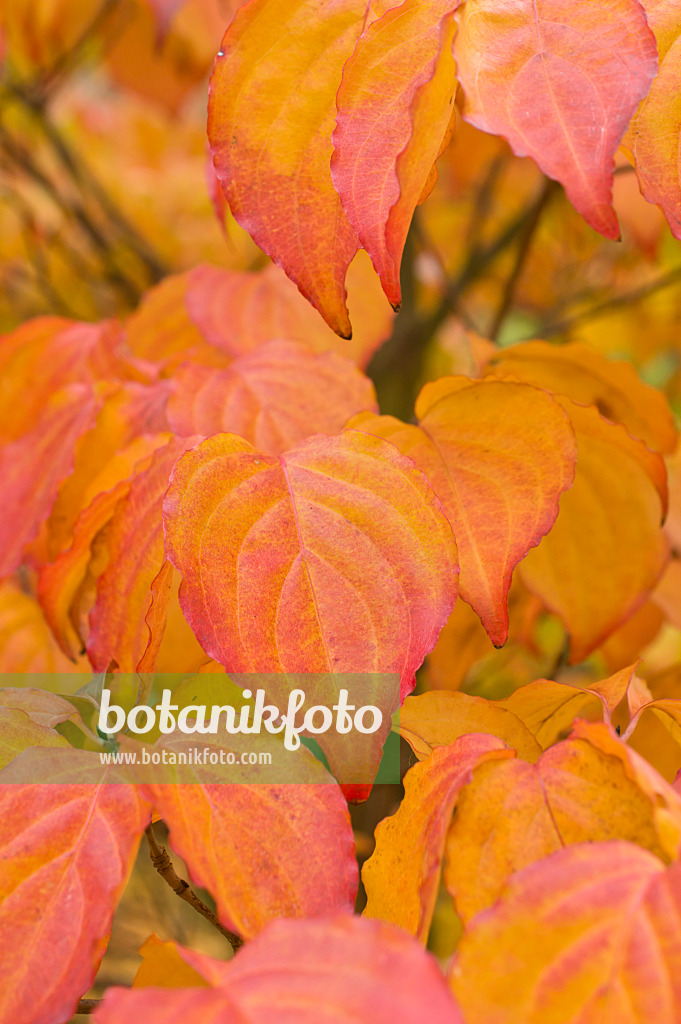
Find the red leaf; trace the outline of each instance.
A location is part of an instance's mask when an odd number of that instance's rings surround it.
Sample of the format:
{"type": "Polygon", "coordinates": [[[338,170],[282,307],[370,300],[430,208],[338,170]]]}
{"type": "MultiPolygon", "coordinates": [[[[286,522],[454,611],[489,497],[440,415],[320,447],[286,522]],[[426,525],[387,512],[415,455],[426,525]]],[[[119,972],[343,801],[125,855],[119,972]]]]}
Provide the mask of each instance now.
{"type": "Polygon", "coordinates": [[[167,555],[184,576],[179,598],[186,616],[206,652],[233,672],[399,672],[403,697],[413,687],[414,673],[433,644],[455,601],[457,586],[455,547],[450,527],[423,475],[389,443],[356,431],[347,431],[337,437],[314,436],[277,459],[255,452],[248,443],[231,435],[218,435],[201,443],[178,462],[164,506],[167,555]]]}
{"type": "Polygon", "coordinates": [[[315,353],[300,345],[282,341],[271,341],[235,361],[228,369],[221,371],[193,364],[181,368],[174,376],[168,410],[168,419],[173,430],[180,435],[200,434],[206,436],[222,432],[238,434],[266,454],[279,454],[314,433],[335,433],[341,430],[350,417],[361,410],[377,408],[373,385],[352,363],[333,352],[315,353]]]}
{"type": "Polygon", "coordinates": [[[347,915],[323,920],[276,921],[249,943],[227,964],[185,949],[178,949],[183,958],[216,988],[211,992],[192,989],[193,1004],[181,990],[110,989],[95,1015],[96,1024],[128,1024],[132,1020],[143,1020],[148,1024],[237,1024],[413,1024],[427,1021],[436,1024],[463,1024],[463,1019],[447,988],[435,960],[403,931],[382,922],[347,915]],[[178,1019],[173,1010],[180,1004],[188,1014],[178,1019]]]}
{"type": "Polygon", "coordinates": [[[467,0],[459,9],[455,51],[458,75],[465,92],[464,117],[481,130],[505,136],[518,156],[531,156],[548,176],[561,182],[574,206],[597,231],[610,238],[618,238],[619,229],[612,205],[614,155],[640,100],[646,95],[657,70],[656,45],[639,0],[602,0],[597,4],[579,0],[467,0]]]}
{"type": "Polygon", "coordinates": [[[252,0],[238,11],[223,39],[211,82],[208,133],[217,173],[234,217],[286,272],[339,335],[349,338],[352,334],[345,301],[344,275],[358,247],[356,235],[346,218],[330,177],[335,100],[343,66],[363,29],[368,7],[366,0],[332,0],[320,7],[318,0],[252,0]]]}
{"type": "Polygon", "coordinates": [[[132,786],[106,783],[112,769],[101,769],[101,785],[71,783],[83,761],[94,767],[99,764],[99,755],[75,750],[35,750],[21,754],[0,775],[0,815],[3,825],[0,840],[0,959],[4,981],[0,995],[0,1023],[9,1024],[54,1024],[71,1018],[78,1000],[92,983],[106,944],[115,907],[131,870],[140,837],[149,819],[148,809],[132,786]],[[9,781],[20,777],[19,761],[26,771],[28,755],[33,776],[43,776],[51,782],[33,785],[9,781]]]}
{"type": "Polygon", "coordinates": [[[453,0],[409,0],[387,12],[366,30],[345,66],[337,100],[338,110],[331,167],[334,183],[342,201],[344,211],[373,262],[390,303],[397,309],[401,301],[399,276],[401,256],[411,218],[438,153],[451,117],[456,84],[452,42],[455,27],[452,15],[453,0]]]}

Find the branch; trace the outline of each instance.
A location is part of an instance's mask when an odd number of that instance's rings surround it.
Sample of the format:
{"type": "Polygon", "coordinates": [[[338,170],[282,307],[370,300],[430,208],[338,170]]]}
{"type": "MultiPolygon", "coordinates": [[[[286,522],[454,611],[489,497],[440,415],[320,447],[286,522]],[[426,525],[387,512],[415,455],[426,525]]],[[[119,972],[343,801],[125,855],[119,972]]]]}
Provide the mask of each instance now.
{"type": "Polygon", "coordinates": [[[75,1013],[83,1015],[89,1015],[95,1012],[100,1004],[101,1000],[84,998],[79,1000],[75,1013]]]}
{"type": "Polygon", "coordinates": [[[545,325],[532,336],[537,337],[548,337],[552,335],[565,333],[575,326],[609,314],[613,310],[635,304],[655,293],[681,281],[681,264],[666,273],[630,292],[624,293],[594,304],[581,311],[557,321],[545,325]]]}
{"type": "Polygon", "coordinates": [[[243,945],[243,939],[223,926],[215,914],[191,889],[188,882],[181,878],[175,871],[168,853],[166,849],[159,845],[154,834],[151,823],[145,831],[149,847],[152,863],[158,872],[176,894],[191,906],[215,927],[228,941],[235,952],[243,945]]]}
{"type": "Polygon", "coordinates": [[[551,199],[557,191],[557,183],[550,179],[546,179],[534,206],[528,211],[524,225],[520,235],[519,245],[513,265],[502,294],[500,303],[488,332],[488,337],[492,340],[496,341],[508,313],[512,306],[516,288],[530,252],[536,231],[539,225],[542,215],[551,199]]]}

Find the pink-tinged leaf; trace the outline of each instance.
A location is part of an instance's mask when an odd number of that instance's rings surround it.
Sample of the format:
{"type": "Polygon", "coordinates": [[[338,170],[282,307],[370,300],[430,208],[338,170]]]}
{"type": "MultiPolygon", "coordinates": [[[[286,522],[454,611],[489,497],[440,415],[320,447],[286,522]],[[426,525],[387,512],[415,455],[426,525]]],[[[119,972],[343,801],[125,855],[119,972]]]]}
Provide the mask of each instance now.
{"type": "Polygon", "coordinates": [[[522,1024],[616,1022],[620,1024],[677,1024],[681,992],[681,866],[678,862],[667,868],[651,853],[624,841],[569,846],[522,871],[512,879],[498,904],[473,919],[462,940],[451,971],[451,985],[469,1024],[522,1024]]]}
{"type": "Polygon", "coordinates": [[[143,1020],[150,1024],[259,1024],[415,1024],[422,1021],[434,1024],[463,1024],[463,1020],[434,958],[423,950],[415,940],[390,924],[346,915],[317,920],[277,920],[243,948],[234,959],[225,964],[189,949],[177,948],[181,957],[214,987],[211,991],[192,989],[191,994],[203,1010],[195,1016],[175,1017],[171,996],[190,1012],[190,1004],[181,990],[167,993],[162,989],[110,990],[95,1014],[96,1024],[128,1024],[132,1020],[143,1020]],[[149,996],[153,992],[162,1007],[155,1015],[149,996]]]}
{"type": "Polygon", "coordinates": [[[518,156],[531,156],[548,176],[561,182],[574,206],[596,230],[609,238],[618,238],[619,230],[612,202],[614,155],[640,100],[646,95],[657,70],[656,44],[639,0],[604,0],[596,5],[585,0],[466,0],[458,14],[459,30],[454,44],[459,80],[465,92],[464,117],[477,128],[506,137],[518,156]]]}
{"type": "Polygon", "coordinates": [[[428,758],[411,768],[405,778],[405,795],[396,813],[377,826],[375,851],[363,867],[362,878],[367,895],[366,916],[391,921],[418,937],[424,944],[427,940],[437,895],[447,833],[459,791],[470,781],[474,769],[483,762],[514,757],[514,753],[495,737],[480,733],[462,736],[449,746],[435,749],[428,758]]]}
{"type": "Polygon", "coordinates": [[[447,991],[436,961],[400,930],[386,923],[348,916],[325,921],[276,922],[261,936],[241,951],[244,955],[233,960],[226,978],[228,991],[254,1024],[270,1024],[274,1018],[278,1024],[340,1024],[354,1020],[361,1024],[410,1024],[419,1020],[436,1021],[440,1024],[463,1024],[461,1014],[447,991]]]}
{"type": "MultiPolygon", "coordinates": [[[[193,782],[186,784],[152,784],[143,790],[170,829],[170,843],[186,862],[192,879],[213,895],[222,924],[248,939],[277,917],[309,917],[353,909],[358,879],[352,830],[346,800],[326,770],[303,748],[293,753],[286,751],[281,743],[271,741],[269,745],[282,773],[286,770],[282,762],[287,758],[293,784],[262,784],[255,768],[249,766],[247,784],[236,783],[234,768],[192,767],[193,782]]],[[[163,743],[175,752],[194,748],[197,740],[185,737],[163,743]]],[[[254,737],[249,737],[244,749],[254,749],[254,737]]],[[[231,749],[241,749],[237,739],[231,749]]]]}
{"type": "Polygon", "coordinates": [[[239,1011],[230,995],[222,991],[191,988],[185,989],[167,989],[155,987],[132,990],[114,987],[107,990],[104,1002],[98,1007],[93,1018],[96,1024],[128,1024],[132,1021],[143,1021],[147,1024],[252,1024],[252,1019],[239,1011]]]}
{"type": "Polygon", "coordinates": [[[168,417],[172,430],[181,435],[199,434],[206,436],[223,432],[234,433],[244,438],[265,454],[277,455],[315,433],[337,433],[353,415],[362,410],[377,410],[373,385],[351,362],[333,352],[315,353],[300,345],[289,342],[271,341],[235,361],[227,370],[218,371],[191,363],[177,371],[172,381],[168,417]]]}
{"type": "Polygon", "coordinates": [[[74,468],[76,442],[94,424],[99,404],[88,384],[70,384],[54,394],[46,404],[35,427],[0,450],[0,468],[6,512],[0,523],[0,579],[12,573],[21,563],[26,547],[37,535],[41,525],[49,515],[61,484],[74,468]]]}
{"type": "Polygon", "coordinates": [[[164,414],[169,391],[166,381],[150,387],[127,382],[107,395],[93,427],[77,443],[73,471],[61,486],[48,523],[48,552],[52,559],[72,542],[74,525],[81,510],[97,496],[130,474],[131,466],[165,441],[164,437],[153,438],[169,428],[164,414]]]}
{"type": "Polygon", "coordinates": [[[186,616],[206,652],[233,672],[395,672],[400,676],[402,697],[413,688],[415,671],[433,645],[455,601],[457,589],[456,551],[452,532],[424,476],[393,445],[353,429],[335,437],[315,436],[278,458],[264,456],[234,435],[218,435],[201,443],[178,462],[164,506],[167,555],[184,576],[179,598],[186,616]]]}
{"type": "Polygon", "coordinates": [[[74,706],[68,701],[56,694],[34,687],[20,687],[0,687],[0,708],[19,709],[26,713],[34,723],[47,728],[52,728],[56,725],[69,719],[74,713],[74,706]]]}
{"type": "MultiPolygon", "coordinates": [[[[154,453],[147,464],[141,467],[117,505],[103,541],[108,558],[106,567],[97,580],[95,604],[90,614],[90,631],[87,643],[88,655],[96,671],[105,671],[112,661],[123,671],[135,671],[151,642],[160,641],[160,637],[151,637],[146,617],[152,604],[152,587],[164,563],[162,508],[174,463],[193,441],[174,439],[154,453]]],[[[165,618],[154,623],[161,636],[165,618]]]]}
{"type": "Polygon", "coordinates": [[[184,301],[191,321],[209,344],[229,356],[235,357],[246,354],[271,339],[285,339],[303,344],[314,351],[336,350],[364,368],[373,353],[391,333],[394,315],[382,298],[380,286],[367,255],[360,250],[351,264],[346,279],[348,307],[355,326],[351,340],[340,339],[305,300],[296,287],[277,266],[271,264],[256,272],[238,272],[208,265],[200,265],[187,274],[184,301]]]}
{"type": "Polygon", "coordinates": [[[368,0],[332,0],[320,7],[319,0],[252,0],[238,11],[223,39],[210,84],[208,133],[217,173],[234,217],[284,270],[339,335],[350,338],[351,328],[346,306],[344,283],[347,269],[359,245],[356,235],[345,215],[330,176],[335,100],[343,67],[364,27],[368,0]]]}
{"type": "Polygon", "coordinates": [[[550,531],[557,517],[560,495],[572,485],[576,455],[575,437],[565,414],[548,393],[527,385],[508,382],[472,381],[464,377],[445,377],[424,387],[416,403],[417,427],[389,417],[359,416],[348,425],[389,439],[425,473],[442,504],[456,537],[461,565],[461,597],[475,609],[495,646],[504,645],[508,634],[507,598],[515,565],[550,531]]]}
{"type": "Polygon", "coordinates": [[[100,761],[97,754],[73,750],[33,749],[22,754],[0,773],[0,814],[3,824],[0,839],[0,959],[4,983],[0,992],[0,1021],[4,1024],[51,1024],[71,1018],[78,1000],[91,985],[105,949],[114,911],[132,867],[140,837],[149,819],[149,809],[132,786],[107,782],[112,769],[99,768],[100,785],[73,783],[85,761],[93,772],[100,761]],[[18,784],[20,761],[26,773],[52,780],[43,784],[18,784]]]}
{"type": "MultiPolygon", "coordinates": [[[[201,330],[189,315],[186,302],[189,283],[194,271],[167,276],[159,284],[147,291],[138,307],[126,322],[126,342],[138,358],[151,361],[163,371],[169,372],[180,363],[189,360],[212,366],[224,367],[229,362],[224,353],[219,351],[206,341],[201,330]]],[[[197,272],[204,268],[196,268],[197,272]]]]}
{"type": "Polygon", "coordinates": [[[0,375],[3,381],[3,388],[0,394],[0,443],[15,440],[30,431],[36,424],[55,392],[71,384],[91,384],[96,380],[129,378],[145,381],[153,376],[153,368],[130,359],[123,349],[120,326],[110,321],[94,324],[72,321],[56,317],[39,317],[28,321],[11,333],[0,337],[0,375]],[[22,402],[17,402],[17,395],[22,395],[22,402]],[[42,372],[36,374],[37,365],[42,372]]]}
{"type": "Polygon", "coordinates": [[[343,70],[343,77],[337,98],[338,113],[333,140],[332,176],[345,212],[360,241],[370,255],[391,305],[397,309],[401,301],[399,274],[403,247],[411,218],[439,152],[450,121],[456,89],[456,76],[452,48],[455,25],[452,14],[453,0],[409,0],[388,11],[365,31],[343,70]]]}

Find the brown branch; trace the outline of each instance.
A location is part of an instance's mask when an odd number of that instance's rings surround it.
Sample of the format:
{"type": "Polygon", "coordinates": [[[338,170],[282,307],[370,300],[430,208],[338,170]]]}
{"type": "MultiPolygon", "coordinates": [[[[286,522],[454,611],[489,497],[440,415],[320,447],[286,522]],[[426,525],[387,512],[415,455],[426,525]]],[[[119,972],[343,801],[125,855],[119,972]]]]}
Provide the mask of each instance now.
{"type": "Polygon", "coordinates": [[[496,311],[488,333],[490,339],[496,341],[507,315],[512,307],[516,289],[531,249],[534,238],[542,216],[548,204],[557,191],[557,183],[550,179],[546,179],[533,207],[529,210],[519,238],[519,245],[511,271],[503,290],[500,303],[496,311]]]}
{"type": "Polygon", "coordinates": [[[534,337],[546,337],[564,333],[578,325],[607,315],[614,310],[638,303],[648,297],[681,281],[681,264],[666,273],[632,291],[624,293],[596,303],[572,315],[552,323],[546,324],[535,333],[534,337]]]}
{"type": "Polygon", "coordinates": [[[169,855],[166,849],[159,845],[154,834],[151,823],[145,831],[149,847],[152,863],[158,872],[176,894],[191,906],[217,929],[228,941],[236,952],[243,944],[242,938],[224,927],[219,921],[214,912],[194,893],[189,884],[176,873],[169,855]]]}
{"type": "MultiPolygon", "coordinates": [[[[411,417],[415,398],[420,382],[419,378],[422,354],[436,332],[453,312],[458,312],[461,296],[524,231],[527,223],[535,214],[537,200],[534,199],[507,223],[493,240],[485,246],[473,249],[459,275],[447,284],[438,305],[433,311],[420,315],[405,305],[396,320],[393,335],[374,355],[368,367],[369,375],[375,383],[381,410],[407,420],[411,417]],[[393,370],[398,370],[399,382],[394,381],[389,378],[393,370]]],[[[410,256],[409,248],[405,247],[404,269],[410,256]]]]}
{"type": "Polygon", "coordinates": [[[84,998],[79,1000],[76,1010],[76,1014],[89,1015],[95,1012],[100,1004],[101,1000],[84,998]]]}

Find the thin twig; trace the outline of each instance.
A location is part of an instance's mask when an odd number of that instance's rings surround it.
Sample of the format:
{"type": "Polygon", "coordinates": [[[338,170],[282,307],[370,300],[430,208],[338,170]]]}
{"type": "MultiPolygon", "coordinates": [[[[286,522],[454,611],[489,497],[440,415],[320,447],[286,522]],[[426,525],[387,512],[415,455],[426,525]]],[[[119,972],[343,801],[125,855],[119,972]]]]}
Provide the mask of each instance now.
{"type": "Polygon", "coordinates": [[[550,179],[546,179],[533,208],[529,211],[519,239],[519,245],[511,271],[503,290],[500,303],[496,311],[488,333],[490,339],[496,341],[508,313],[512,306],[517,285],[524,268],[531,249],[535,234],[547,205],[557,190],[557,183],[550,179]]]}
{"type": "Polygon", "coordinates": [[[154,834],[151,823],[145,831],[149,847],[152,863],[158,872],[176,894],[191,906],[215,927],[228,941],[236,952],[243,944],[242,938],[224,927],[219,921],[213,911],[194,893],[189,884],[176,873],[167,850],[158,843],[154,834]]]}
{"type": "Polygon", "coordinates": [[[572,315],[543,326],[533,336],[546,337],[567,332],[577,325],[608,315],[611,311],[638,303],[653,294],[681,282],[681,264],[666,273],[632,291],[611,297],[606,300],[596,303],[572,315]]]}
{"type": "Polygon", "coordinates": [[[76,1010],[76,1014],[89,1015],[95,1012],[100,1004],[101,1000],[84,998],[79,1000],[76,1010]]]}

